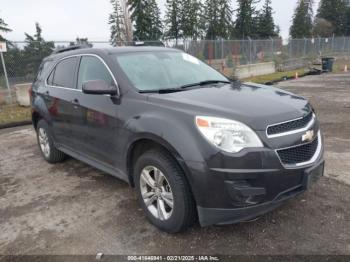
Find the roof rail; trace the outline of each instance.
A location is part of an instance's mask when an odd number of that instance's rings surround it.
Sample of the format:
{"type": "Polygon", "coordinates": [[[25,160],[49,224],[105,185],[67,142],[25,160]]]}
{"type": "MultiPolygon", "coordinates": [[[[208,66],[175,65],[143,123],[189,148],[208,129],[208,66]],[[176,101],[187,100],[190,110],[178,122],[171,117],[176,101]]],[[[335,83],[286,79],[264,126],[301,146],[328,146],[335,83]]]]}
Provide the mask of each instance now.
{"type": "Polygon", "coordinates": [[[146,41],[148,42],[140,41],[133,41],[133,45],[136,46],[154,46],[165,47],[164,43],[163,42],[159,40],[154,40],[156,41],[146,41]]]}
{"type": "Polygon", "coordinates": [[[52,54],[57,54],[69,51],[77,50],[79,49],[90,48],[93,46],[88,44],[89,45],[78,45],[70,46],[65,48],[61,48],[54,50],[52,54]]]}

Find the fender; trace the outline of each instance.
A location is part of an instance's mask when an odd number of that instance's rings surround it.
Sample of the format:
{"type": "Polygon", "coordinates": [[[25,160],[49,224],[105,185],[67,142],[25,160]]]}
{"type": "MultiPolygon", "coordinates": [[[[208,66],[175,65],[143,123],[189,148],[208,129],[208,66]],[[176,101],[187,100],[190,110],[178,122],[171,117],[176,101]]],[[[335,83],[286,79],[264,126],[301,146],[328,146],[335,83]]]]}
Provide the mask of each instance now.
{"type": "Polygon", "coordinates": [[[127,152],[132,144],[136,141],[142,139],[150,139],[162,145],[170,151],[177,154],[182,159],[188,161],[203,161],[205,157],[202,150],[203,146],[199,132],[198,133],[198,137],[194,136],[195,132],[194,120],[189,116],[186,122],[183,116],[178,118],[174,114],[171,118],[163,112],[151,113],[153,112],[148,112],[147,114],[133,118],[125,124],[124,129],[127,130],[130,135],[126,141],[123,152],[127,152]]]}
{"type": "Polygon", "coordinates": [[[127,163],[134,143],[143,139],[149,139],[161,145],[174,155],[183,170],[192,192],[196,201],[199,199],[201,192],[197,192],[194,181],[197,180],[202,173],[200,172],[192,172],[195,170],[192,166],[197,166],[196,170],[202,170],[208,168],[203,165],[205,159],[213,154],[217,151],[210,146],[209,143],[203,143],[203,139],[198,132],[198,136],[194,135],[196,134],[193,117],[189,115],[188,118],[183,115],[177,119],[176,116],[168,117],[165,112],[157,112],[157,114],[149,113],[140,117],[134,118],[127,122],[124,128],[128,130],[131,135],[126,139],[123,152],[125,152],[123,163],[124,163],[127,171],[127,163]]]}

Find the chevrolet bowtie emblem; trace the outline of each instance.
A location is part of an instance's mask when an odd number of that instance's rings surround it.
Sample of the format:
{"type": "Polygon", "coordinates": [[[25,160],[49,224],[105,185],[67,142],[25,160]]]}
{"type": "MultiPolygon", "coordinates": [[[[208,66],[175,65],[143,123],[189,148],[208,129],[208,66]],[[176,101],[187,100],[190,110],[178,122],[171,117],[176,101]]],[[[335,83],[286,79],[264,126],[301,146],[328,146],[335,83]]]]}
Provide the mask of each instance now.
{"type": "Polygon", "coordinates": [[[312,130],[310,130],[306,132],[302,137],[302,141],[305,142],[305,141],[309,142],[313,141],[314,137],[314,131],[312,130]]]}

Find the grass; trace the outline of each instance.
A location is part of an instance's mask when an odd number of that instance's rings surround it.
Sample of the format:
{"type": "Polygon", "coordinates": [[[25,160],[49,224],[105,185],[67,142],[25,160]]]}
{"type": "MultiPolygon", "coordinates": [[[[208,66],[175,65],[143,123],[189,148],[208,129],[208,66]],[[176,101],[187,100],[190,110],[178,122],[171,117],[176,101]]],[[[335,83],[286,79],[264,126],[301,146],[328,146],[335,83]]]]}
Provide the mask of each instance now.
{"type": "Polygon", "coordinates": [[[287,77],[287,78],[294,77],[297,71],[299,77],[309,71],[308,70],[307,68],[301,68],[303,69],[291,70],[293,71],[278,72],[271,74],[266,75],[258,76],[242,79],[243,82],[252,82],[262,84],[269,82],[277,81],[287,77]]]}
{"type": "Polygon", "coordinates": [[[21,122],[24,121],[30,121],[31,119],[31,112],[29,107],[22,107],[16,104],[14,105],[1,105],[0,108],[0,125],[4,125],[21,122]]]}
{"type": "Polygon", "coordinates": [[[338,58],[335,62],[334,66],[333,67],[333,73],[339,73],[344,72],[345,65],[349,66],[348,67],[349,72],[350,70],[350,59],[338,58]]]}

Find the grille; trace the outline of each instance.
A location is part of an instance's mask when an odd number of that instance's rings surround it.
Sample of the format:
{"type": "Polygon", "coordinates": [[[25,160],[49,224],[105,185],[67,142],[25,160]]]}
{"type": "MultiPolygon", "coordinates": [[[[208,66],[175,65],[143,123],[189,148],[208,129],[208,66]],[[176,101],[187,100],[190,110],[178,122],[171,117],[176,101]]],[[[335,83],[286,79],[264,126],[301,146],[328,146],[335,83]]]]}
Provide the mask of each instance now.
{"type": "Polygon", "coordinates": [[[306,144],[305,144],[291,148],[278,150],[277,151],[282,163],[286,165],[291,165],[305,162],[309,161],[313,157],[316,152],[318,145],[318,137],[316,137],[313,142],[306,144]]]}
{"type": "Polygon", "coordinates": [[[278,134],[295,130],[300,129],[306,126],[311,120],[314,114],[310,113],[304,117],[300,119],[291,121],[284,123],[275,125],[268,127],[267,132],[268,135],[274,135],[278,134]]]}

